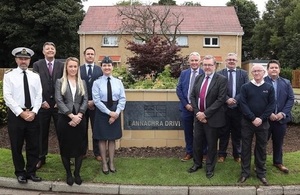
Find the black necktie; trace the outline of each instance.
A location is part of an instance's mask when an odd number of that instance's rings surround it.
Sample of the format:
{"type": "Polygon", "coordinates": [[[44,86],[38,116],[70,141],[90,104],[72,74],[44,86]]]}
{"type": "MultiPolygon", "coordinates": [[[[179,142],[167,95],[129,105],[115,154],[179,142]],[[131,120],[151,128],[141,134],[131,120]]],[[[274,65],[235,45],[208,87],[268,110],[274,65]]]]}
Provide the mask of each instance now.
{"type": "Polygon", "coordinates": [[[229,71],[228,86],[228,91],[229,97],[233,97],[233,77],[232,72],[235,70],[227,70],[229,71]]]}
{"type": "Polygon", "coordinates": [[[92,76],[92,70],[91,66],[93,65],[89,64],[88,67],[89,67],[88,70],[88,77],[91,78],[92,76]]]}
{"type": "Polygon", "coordinates": [[[113,105],[112,94],[112,90],[110,80],[112,78],[108,77],[107,80],[107,106],[110,107],[113,105]]]}
{"type": "Polygon", "coordinates": [[[25,70],[23,71],[24,75],[23,74],[24,89],[25,103],[25,107],[28,109],[32,108],[31,107],[31,102],[29,89],[27,75],[26,76],[26,72],[25,70]]]}

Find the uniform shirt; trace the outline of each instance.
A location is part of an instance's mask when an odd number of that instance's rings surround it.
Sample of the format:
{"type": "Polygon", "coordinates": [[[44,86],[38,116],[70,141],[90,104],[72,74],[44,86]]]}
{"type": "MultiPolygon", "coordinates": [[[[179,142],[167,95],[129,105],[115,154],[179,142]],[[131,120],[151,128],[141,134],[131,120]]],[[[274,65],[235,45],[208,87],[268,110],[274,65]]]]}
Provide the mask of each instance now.
{"type": "MultiPolygon", "coordinates": [[[[102,112],[108,114],[111,112],[105,105],[103,102],[107,102],[107,76],[103,75],[99,79],[95,80],[93,84],[92,91],[93,100],[97,108],[102,112]]],[[[119,114],[123,109],[124,111],[126,101],[125,92],[123,84],[120,80],[112,76],[110,76],[111,80],[110,79],[112,91],[112,97],[113,101],[118,101],[118,103],[117,108],[115,112],[119,114]]]]}
{"type": "MultiPolygon", "coordinates": [[[[23,74],[24,76],[23,70],[18,67],[9,71],[4,74],[3,85],[3,93],[4,99],[6,104],[15,115],[18,116],[23,112],[22,108],[25,108],[25,98],[24,91],[23,74]]],[[[26,72],[28,80],[29,89],[32,107],[32,111],[37,114],[39,109],[40,109],[42,102],[42,88],[40,79],[39,74],[36,73],[27,69],[26,72]]]]}

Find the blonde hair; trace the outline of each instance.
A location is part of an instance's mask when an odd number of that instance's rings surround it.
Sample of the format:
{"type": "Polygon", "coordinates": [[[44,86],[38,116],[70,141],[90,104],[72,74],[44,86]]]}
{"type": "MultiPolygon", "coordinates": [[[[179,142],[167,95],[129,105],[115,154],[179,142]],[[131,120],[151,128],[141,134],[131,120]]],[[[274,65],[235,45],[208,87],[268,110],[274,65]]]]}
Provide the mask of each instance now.
{"type": "Polygon", "coordinates": [[[64,64],[63,76],[62,76],[61,80],[62,82],[61,93],[64,95],[66,91],[68,85],[68,81],[67,64],[71,61],[73,61],[77,63],[78,67],[78,69],[76,77],[77,81],[76,82],[78,86],[78,88],[79,94],[83,96],[85,94],[85,90],[83,84],[83,82],[80,76],[80,72],[79,61],[76,57],[70,57],[68,58],[67,58],[64,64]]]}

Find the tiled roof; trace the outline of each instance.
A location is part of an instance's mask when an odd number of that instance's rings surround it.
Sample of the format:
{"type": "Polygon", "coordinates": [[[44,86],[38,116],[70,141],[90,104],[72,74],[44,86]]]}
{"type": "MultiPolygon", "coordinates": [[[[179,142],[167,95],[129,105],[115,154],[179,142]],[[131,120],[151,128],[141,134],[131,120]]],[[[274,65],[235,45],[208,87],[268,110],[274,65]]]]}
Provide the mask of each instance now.
{"type": "MultiPolygon", "coordinates": [[[[241,26],[235,11],[234,7],[228,6],[170,6],[172,12],[177,13],[181,13],[184,20],[180,26],[181,34],[208,34],[239,35],[243,35],[243,30],[241,26]]],[[[119,28],[121,23],[121,19],[118,15],[118,9],[124,8],[124,6],[90,6],[78,31],[78,34],[111,34],[116,33],[119,28]]],[[[153,5],[154,9],[162,10],[165,8],[162,6],[154,6],[153,5]]]]}

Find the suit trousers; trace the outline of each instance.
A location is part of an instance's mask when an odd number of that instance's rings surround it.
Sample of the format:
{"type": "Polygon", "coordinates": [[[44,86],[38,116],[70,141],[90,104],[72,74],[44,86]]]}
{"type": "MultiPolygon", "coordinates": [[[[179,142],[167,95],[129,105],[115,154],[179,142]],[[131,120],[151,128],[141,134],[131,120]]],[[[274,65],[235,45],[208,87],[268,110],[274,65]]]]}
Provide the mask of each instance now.
{"type": "Polygon", "coordinates": [[[283,152],[282,150],[284,137],[286,132],[287,124],[281,124],[277,121],[269,121],[270,125],[268,137],[268,139],[272,139],[273,157],[273,164],[283,164],[283,152]]]}
{"type": "Polygon", "coordinates": [[[218,155],[226,158],[227,154],[227,149],[229,142],[230,137],[231,137],[232,149],[232,154],[234,158],[236,158],[240,157],[241,151],[241,126],[242,114],[237,106],[234,108],[227,108],[226,115],[226,126],[222,128],[221,129],[219,133],[219,150],[218,155]]]}
{"type": "Polygon", "coordinates": [[[264,121],[261,125],[257,127],[252,124],[252,122],[245,119],[243,119],[242,122],[242,128],[241,132],[242,138],[241,164],[242,171],[241,176],[248,177],[250,176],[251,158],[252,151],[251,153],[253,137],[255,136],[254,159],[255,157],[254,161],[256,169],[256,173],[258,178],[262,178],[265,177],[266,173],[266,152],[268,137],[268,130],[270,125],[269,125],[268,121],[264,121]]]}
{"type": "MultiPolygon", "coordinates": [[[[86,141],[85,139],[86,151],[88,148],[88,132],[89,122],[90,120],[92,131],[94,127],[94,124],[96,108],[93,110],[87,109],[86,113],[85,111],[86,125],[86,141]]],[[[93,143],[92,144],[93,148],[93,152],[95,157],[100,156],[99,145],[98,143],[99,141],[95,139],[93,139],[93,143]]]]}
{"type": "Polygon", "coordinates": [[[39,159],[38,141],[39,137],[38,136],[39,132],[38,115],[36,117],[33,121],[29,122],[25,121],[19,116],[17,117],[10,109],[8,112],[8,132],[10,140],[11,146],[12,156],[13,162],[15,169],[15,176],[25,176],[35,175],[36,169],[36,164],[38,163],[39,159]],[[24,141],[26,142],[25,150],[26,154],[26,171],[25,168],[25,161],[22,152],[24,141]]]}
{"type": "Polygon", "coordinates": [[[199,121],[195,119],[194,139],[193,144],[193,148],[194,164],[197,165],[201,166],[202,165],[203,155],[203,143],[206,139],[208,148],[207,152],[206,167],[206,171],[209,172],[213,172],[217,161],[217,146],[218,132],[218,128],[215,128],[210,126],[206,123],[202,123],[199,121]]]}
{"type": "Polygon", "coordinates": [[[53,121],[56,132],[57,134],[57,127],[58,113],[58,109],[56,108],[50,107],[52,108],[46,109],[40,108],[39,113],[40,134],[39,139],[39,158],[44,161],[45,161],[46,156],[48,153],[48,145],[49,135],[49,131],[51,120],[52,117],[53,121]]]}

